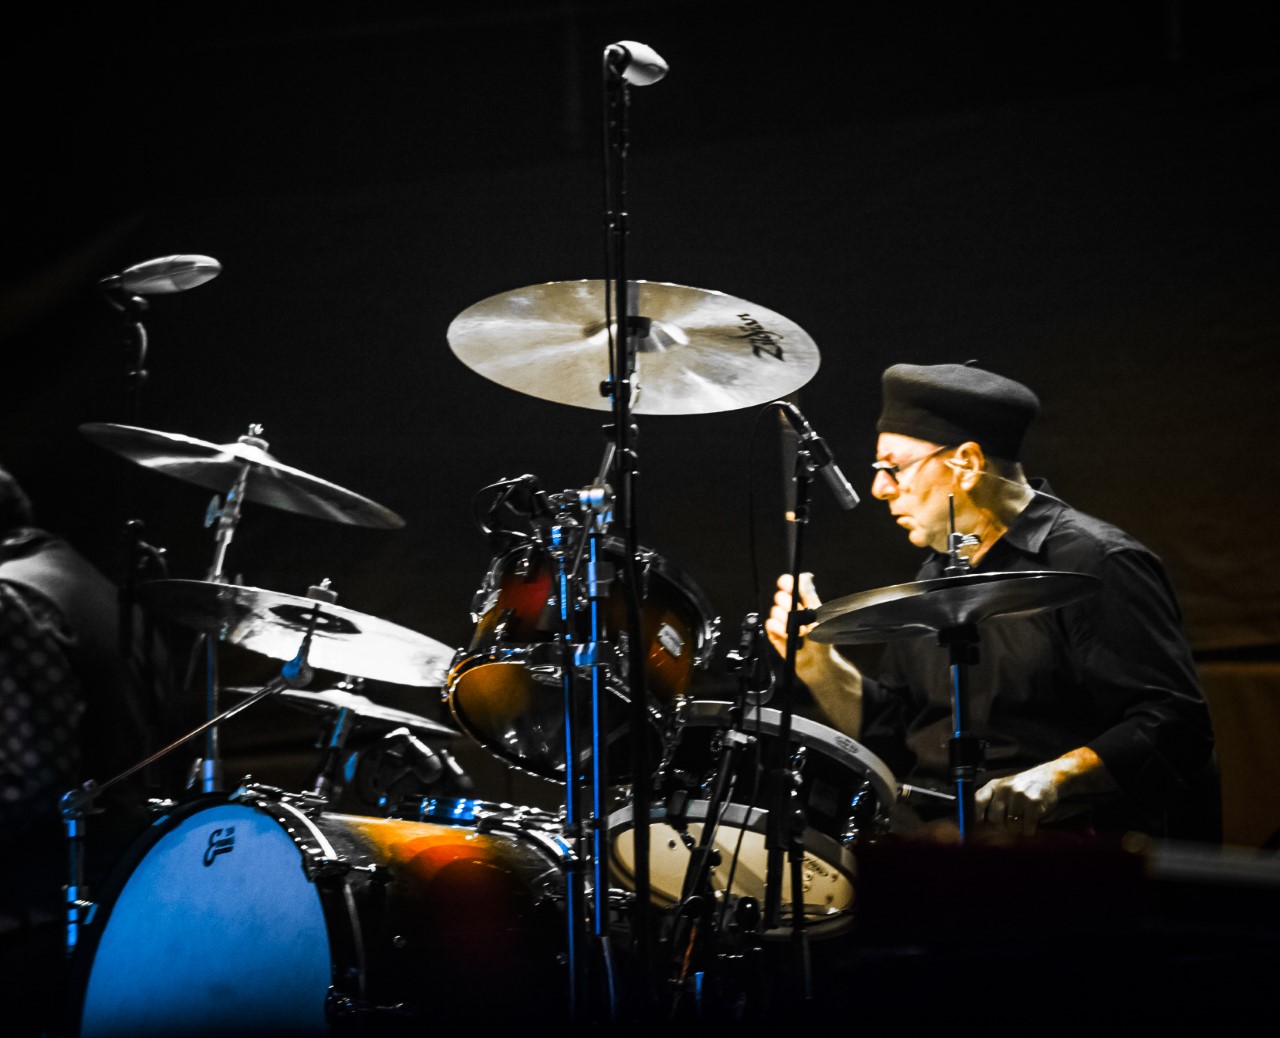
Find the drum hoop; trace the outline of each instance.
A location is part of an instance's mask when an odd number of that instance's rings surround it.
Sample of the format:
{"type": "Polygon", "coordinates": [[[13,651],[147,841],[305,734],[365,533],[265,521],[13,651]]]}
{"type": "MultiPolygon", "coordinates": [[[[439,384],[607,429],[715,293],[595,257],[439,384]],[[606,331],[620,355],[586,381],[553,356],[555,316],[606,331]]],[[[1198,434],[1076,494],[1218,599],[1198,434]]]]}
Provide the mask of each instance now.
{"type": "MultiPolygon", "coordinates": [[[[813,749],[861,774],[871,782],[882,809],[886,812],[897,797],[898,783],[889,768],[874,754],[855,740],[834,729],[805,717],[793,714],[791,722],[791,738],[808,749],[813,749]]],[[[677,713],[677,732],[679,724],[699,726],[720,725],[729,728],[729,710],[736,704],[726,701],[704,700],[688,700],[677,713]]],[[[746,733],[760,732],[774,737],[781,731],[782,711],[767,707],[754,706],[744,713],[742,728],[746,733]]]]}
{"type": "MultiPolygon", "coordinates": [[[[804,852],[839,870],[848,882],[855,884],[857,872],[856,856],[852,850],[821,831],[810,828],[805,832],[804,852]]],[[[767,810],[731,802],[725,805],[720,824],[721,833],[726,829],[745,830],[760,834],[767,830],[767,810]]],[[[806,927],[812,927],[814,935],[826,936],[842,932],[853,922],[848,910],[822,915],[806,913],[806,927]]],[[[607,829],[611,842],[616,841],[617,835],[634,827],[632,805],[626,805],[612,812],[607,819],[607,829]]],[[[687,804],[686,817],[689,822],[705,824],[709,802],[704,800],[692,800],[687,804]]],[[[666,810],[662,804],[650,804],[649,825],[666,822],[666,810]]],[[[769,930],[764,936],[792,933],[795,927],[788,925],[769,930]]],[[[624,867],[631,874],[634,862],[624,867]]]]}

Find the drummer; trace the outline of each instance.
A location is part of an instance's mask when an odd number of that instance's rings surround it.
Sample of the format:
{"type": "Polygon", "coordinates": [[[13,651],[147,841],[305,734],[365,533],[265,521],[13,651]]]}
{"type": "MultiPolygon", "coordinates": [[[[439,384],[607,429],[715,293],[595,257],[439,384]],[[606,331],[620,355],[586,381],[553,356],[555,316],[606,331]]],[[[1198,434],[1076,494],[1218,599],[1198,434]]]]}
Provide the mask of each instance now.
{"type": "MultiPolygon", "coordinates": [[[[981,741],[982,769],[976,780],[973,820],[979,833],[1028,836],[1050,828],[1097,835],[1139,831],[1155,836],[1218,841],[1221,836],[1220,802],[1210,718],[1184,634],[1173,589],[1160,560],[1134,538],[1107,522],[1081,513],[1056,496],[1045,480],[1027,480],[1019,460],[1025,434],[1041,407],[1030,388],[971,364],[893,365],[884,372],[872,495],[882,501],[912,544],[928,552],[915,580],[929,580],[959,573],[948,550],[959,550],[974,572],[1071,571],[1099,578],[1099,591],[1061,608],[989,618],[979,627],[978,661],[968,668],[969,727],[981,741]],[[952,506],[955,530],[976,542],[959,548],[950,539],[952,506]]],[[[911,795],[895,805],[893,826],[902,833],[946,834],[957,818],[949,750],[954,731],[949,651],[932,636],[889,640],[876,675],[865,674],[834,646],[802,638],[795,670],[830,723],[880,756],[911,795]]],[[[793,578],[781,575],[766,628],[772,647],[784,655],[793,578]]],[[[822,605],[811,573],[800,574],[800,602],[806,610],[822,605]]]]}

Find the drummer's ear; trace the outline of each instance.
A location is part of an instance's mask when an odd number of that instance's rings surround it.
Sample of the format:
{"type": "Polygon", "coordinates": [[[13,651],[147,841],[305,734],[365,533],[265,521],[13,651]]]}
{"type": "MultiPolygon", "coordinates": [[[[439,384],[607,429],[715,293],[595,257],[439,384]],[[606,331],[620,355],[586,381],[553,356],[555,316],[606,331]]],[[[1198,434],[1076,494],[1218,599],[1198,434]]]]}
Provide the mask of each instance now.
{"type": "Polygon", "coordinates": [[[968,441],[957,447],[953,456],[943,462],[956,473],[961,488],[967,492],[971,490],[977,482],[985,466],[985,455],[980,445],[972,441],[968,441]]]}

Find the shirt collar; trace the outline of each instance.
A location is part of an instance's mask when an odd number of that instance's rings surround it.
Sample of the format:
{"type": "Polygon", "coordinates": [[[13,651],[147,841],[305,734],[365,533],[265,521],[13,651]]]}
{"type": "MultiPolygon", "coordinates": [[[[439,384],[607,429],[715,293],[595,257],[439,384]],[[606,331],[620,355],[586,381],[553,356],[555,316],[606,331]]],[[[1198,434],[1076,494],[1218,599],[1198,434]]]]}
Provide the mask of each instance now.
{"type": "Polygon", "coordinates": [[[1069,506],[1054,494],[1046,479],[1036,479],[1029,482],[1031,486],[1037,492],[1030,502],[1014,520],[1001,539],[1010,546],[1029,554],[1037,554],[1063,510],[1069,506]]]}

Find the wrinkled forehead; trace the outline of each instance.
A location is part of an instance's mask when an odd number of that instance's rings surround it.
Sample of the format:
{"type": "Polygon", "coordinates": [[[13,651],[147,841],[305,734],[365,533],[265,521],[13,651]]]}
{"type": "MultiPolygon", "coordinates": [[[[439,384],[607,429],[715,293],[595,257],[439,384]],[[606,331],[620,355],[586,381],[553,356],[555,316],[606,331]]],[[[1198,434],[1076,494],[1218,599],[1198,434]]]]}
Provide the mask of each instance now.
{"type": "Polygon", "coordinates": [[[943,445],[900,434],[886,432],[878,435],[876,452],[877,460],[884,460],[900,463],[928,453],[943,445]]]}

